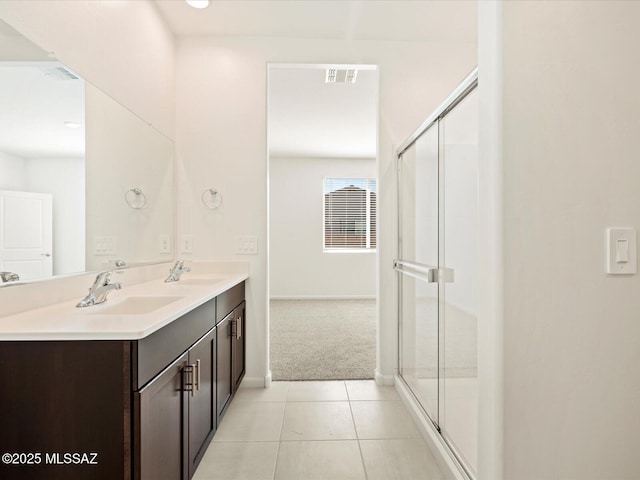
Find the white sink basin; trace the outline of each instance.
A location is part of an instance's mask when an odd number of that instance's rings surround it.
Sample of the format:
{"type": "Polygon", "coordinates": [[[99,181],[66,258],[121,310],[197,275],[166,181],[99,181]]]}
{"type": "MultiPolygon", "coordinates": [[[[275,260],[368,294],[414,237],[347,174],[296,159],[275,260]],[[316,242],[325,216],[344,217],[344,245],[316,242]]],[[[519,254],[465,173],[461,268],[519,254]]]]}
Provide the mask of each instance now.
{"type": "Polygon", "coordinates": [[[121,300],[114,300],[105,304],[94,307],[89,307],[93,310],[87,313],[95,314],[116,315],[140,315],[150,313],[183,298],[180,296],[139,296],[137,297],[127,297],[121,300]]]}

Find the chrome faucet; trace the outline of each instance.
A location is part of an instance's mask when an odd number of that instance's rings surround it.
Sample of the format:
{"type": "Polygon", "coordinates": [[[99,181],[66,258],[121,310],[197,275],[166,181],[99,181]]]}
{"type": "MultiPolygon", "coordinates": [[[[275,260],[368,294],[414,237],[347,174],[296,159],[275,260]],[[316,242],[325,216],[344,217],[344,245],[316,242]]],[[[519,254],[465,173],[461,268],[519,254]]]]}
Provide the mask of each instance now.
{"type": "Polygon", "coordinates": [[[3,283],[8,282],[19,281],[20,279],[18,274],[13,272],[0,272],[0,279],[1,279],[3,283]]]}
{"type": "Polygon", "coordinates": [[[184,261],[179,259],[174,265],[170,271],[169,276],[163,281],[168,282],[175,282],[180,280],[180,276],[184,273],[191,271],[190,267],[183,267],[184,261]]]}
{"type": "Polygon", "coordinates": [[[89,290],[89,294],[78,303],[75,307],[87,307],[105,302],[109,293],[113,290],[118,290],[122,288],[122,284],[118,282],[114,283],[110,283],[112,272],[106,272],[106,271],[98,274],[93,284],[89,290]]]}

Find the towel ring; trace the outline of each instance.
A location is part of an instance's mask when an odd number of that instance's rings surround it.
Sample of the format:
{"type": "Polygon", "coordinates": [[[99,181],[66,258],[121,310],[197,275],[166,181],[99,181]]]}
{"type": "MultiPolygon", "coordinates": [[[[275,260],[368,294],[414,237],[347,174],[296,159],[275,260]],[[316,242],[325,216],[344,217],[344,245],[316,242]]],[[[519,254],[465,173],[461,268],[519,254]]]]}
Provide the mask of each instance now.
{"type": "Polygon", "coordinates": [[[146,197],[143,192],[140,188],[135,187],[129,190],[125,194],[125,200],[128,205],[133,209],[141,209],[145,207],[147,203],[146,197]]]}
{"type": "Polygon", "coordinates": [[[208,208],[213,210],[218,208],[222,203],[222,195],[214,188],[208,188],[203,191],[201,198],[204,205],[208,208]]]}

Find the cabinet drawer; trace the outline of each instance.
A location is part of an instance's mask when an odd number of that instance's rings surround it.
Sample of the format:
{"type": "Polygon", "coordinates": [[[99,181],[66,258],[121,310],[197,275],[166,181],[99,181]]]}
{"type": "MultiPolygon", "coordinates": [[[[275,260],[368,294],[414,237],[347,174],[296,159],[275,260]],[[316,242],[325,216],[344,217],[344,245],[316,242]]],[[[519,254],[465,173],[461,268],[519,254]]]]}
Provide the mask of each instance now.
{"type": "Polygon", "coordinates": [[[245,300],[245,283],[242,282],[223,293],[217,297],[216,316],[216,324],[223,320],[232,310],[245,300]]]}
{"type": "Polygon", "coordinates": [[[133,390],[138,390],[175,359],[189,348],[215,325],[216,299],[213,299],[172,322],[149,336],[134,343],[133,390]]]}

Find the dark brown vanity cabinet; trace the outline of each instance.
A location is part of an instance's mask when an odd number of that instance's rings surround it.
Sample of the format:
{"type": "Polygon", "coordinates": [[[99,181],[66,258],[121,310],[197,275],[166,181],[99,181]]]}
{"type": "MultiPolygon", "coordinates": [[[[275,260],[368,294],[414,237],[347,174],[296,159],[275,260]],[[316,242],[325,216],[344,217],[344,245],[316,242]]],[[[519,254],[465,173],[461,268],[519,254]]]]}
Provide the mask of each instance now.
{"type": "Polygon", "coordinates": [[[216,393],[217,391],[216,410],[217,422],[220,422],[225,412],[231,398],[231,379],[232,375],[231,368],[231,355],[232,351],[231,332],[231,313],[217,325],[217,330],[218,334],[217,339],[216,366],[217,373],[216,378],[216,393]]]}
{"type": "Polygon", "coordinates": [[[217,405],[217,418],[218,424],[224,415],[231,399],[242,379],[245,371],[245,364],[244,313],[245,309],[244,294],[244,285],[239,285],[219,296],[219,303],[216,316],[220,319],[217,325],[217,341],[216,364],[217,374],[216,383],[217,405]]]}
{"type": "Polygon", "coordinates": [[[233,312],[231,340],[232,346],[232,363],[231,367],[232,375],[232,393],[235,393],[240,384],[245,372],[245,339],[244,335],[245,329],[245,310],[246,312],[245,302],[242,302],[233,312]]]}
{"type": "Polygon", "coordinates": [[[244,300],[244,283],[241,283],[140,340],[17,341],[0,341],[0,453],[10,453],[15,463],[0,463],[0,479],[95,480],[188,480],[193,474],[216,430],[219,404],[216,397],[228,380],[228,394],[223,409],[227,408],[234,391],[244,372],[237,359],[244,356],[243,324],[239,336],[231,337],[238,307],[244,300]]]}
{"type": "Polygon", "coordinates": [[[214,327],[186,352],[136,394],[136,416],[140,418],[139,431],[137,436],[139,447],[139,478],[143,480],[188,479],[193,475],[216,429],[215,400],[215,363],[216,329],[214,327]]]}
{"type": "Polygon", "coordinates": [[[188,351],[188,367],[185,372],[185,385],[187,385],[188,409],[188,461],[189,479],[193,476],[196,468],[205,452],[211,438],[215,432],[217,421],[215,408],[216,354],[216,341],[217,331],[214,327],[188,351]]]}

